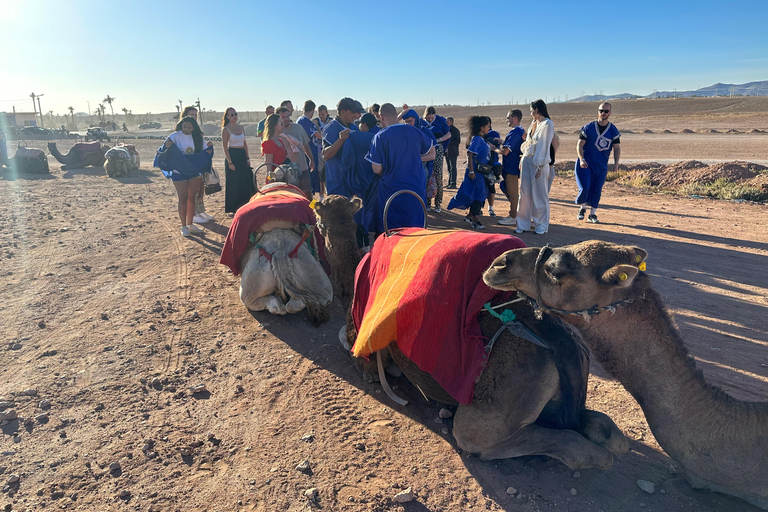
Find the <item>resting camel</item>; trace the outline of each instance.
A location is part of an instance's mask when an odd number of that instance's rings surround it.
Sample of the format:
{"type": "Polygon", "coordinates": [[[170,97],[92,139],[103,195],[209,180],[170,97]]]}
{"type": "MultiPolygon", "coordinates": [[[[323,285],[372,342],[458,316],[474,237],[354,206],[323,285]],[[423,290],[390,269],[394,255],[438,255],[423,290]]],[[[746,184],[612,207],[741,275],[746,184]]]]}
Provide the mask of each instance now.
{"type": "MultiPolygon", "coordinates": [[[[604,369],[623,384],[638,402],[658,443],[682,469],[687,480],[693,487],[734,495],[768,511],[768,402],[742,402],[706,382],[686,348],[658,293],[650,286],[650,278],[643,272],[646,253],[641,248],[591,241],[554,249],[518,249],[499,256],[484,274],[486,285],[499,290],[518,290],[530,298],[540,314],[554,314],[576,328],[604,369]]],[[[514,446],[507,446],[508,453],[515,453],[514,446]]]]}
{"type": "Polygon", "coordinates": [[[102,144],[98,141],[86,143],[76,143],[65,156],[60,153],[55,142],[48,142],[48,148],[52,156],[62,164],[62,170],[75,169],[83,168],[87,166],[102,166],[106,160],[105,154],[109,147],[100,145],[102,144]]]}
{"type": "MultiPolygon", "coordinates": [[[[628,442],[615,424],[605,414],[585,409],[589,360],[587,354],[559,320],[547,314],[537,321],[530,306],[517,304],[513,309],[529,328],[550,344],[550,350],[535,345],[504,330],[494,345],[485,368],[474,388],[474,396],[470,405],[459,405],[454,420],[454,435],[459,447],[488,460],[528,455],[547,455],[558,459],[573,469],[592,467],[609,468],[615,455],[628,451],[628,442]]],[[[359,207],[359,201],[349,201],[341,196],[329,196],[325,201],[316,205],[315,212],[320,219],[319,226],[326,240],[326,253],[333,274],[342,280],[342,288],[350,287],[358,261],[353,215],[359,207]]],[[[395,343],[391,343],[388,349],[406,377],[428,397],[444,403],[458,403],[430,375],[422,371],[404,356],[395,343]]],[[[490,339],[499,329],[501,322],[488,314],[481,314],[479,320],[483,336],[490,339]]],[[[348,347],[353,344],[358,333],[349,312],[347,316],[346,336],[348,347]]],[[[356,361],[366,371],[373,371],[370,362],[356,361]]]]}
{"type": "Polygon", "coordinates": [[[130,175],[130,171],[140,167],[140,157],[134,145],[123,145],[110,148],[105,154],[106,160],[104,164],[104,168],[109,177],[115,178],[122,177],[126,177],[130,175]]]}
{"type": "Polygon", "coordinates": [[[316,219],[307,199],[297,187],[283,183],[273,183],[264,187],[245,205],[238,209],[229,230],[219,263],[229,266],[235,275],[242,274],[240,285],[240,299],[244,306],[252,311],[268,310],[272,314],[283,315],[307,309],[310,324],[319,325],[329,320],[330,316],[327,308],[333,297],[332,284],[322,265],[322,255],[318,249],[315,228],[316,219]]]}

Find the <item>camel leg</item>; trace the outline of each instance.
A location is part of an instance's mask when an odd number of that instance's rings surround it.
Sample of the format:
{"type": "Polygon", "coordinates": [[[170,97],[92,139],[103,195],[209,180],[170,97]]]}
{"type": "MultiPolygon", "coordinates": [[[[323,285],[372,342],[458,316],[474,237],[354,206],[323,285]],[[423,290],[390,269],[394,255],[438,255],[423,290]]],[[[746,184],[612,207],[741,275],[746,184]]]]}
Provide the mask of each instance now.
{"type": "Polygon", "coordinates": [[[594,443],[605,448],[614,454],[619,455],[626,453],[629,449],[629,444],[627,439],[621,431],[611,419],[606,415],[600,412],[583,409],[581,416],[581,426],[580,430],[581,434],[594,443]]]}
{"type": "Polygon", "coordinates": [[[259,297],[246,306],[249,310],[256,311],[267,310],[271,313],[277,315],[284,315],[287,313],[285,305],[280,298],[274,295],[269,295],[264,297],[259,297]]]}
{"type": "Polygon", "coordinates": [[[270,262],[267,258],[251,248],[248,248],[242,258],[240,263],[243,269],[240,286],[240,300],[246,308],[253,311],[268,310],[274,314],[286,314],[284,302],[274,295],[277,290],[277,281],[270,262]]]}
{"type": "Polygon", "coordinates": [[[534,423],[517,427],[508,423],[509,417],[505,418],[496,410],[483,410],[472,405],[466,406],[462,405],[458,408],[454,422],[454,435],[458,444],[462,449],[478,454],[482,460],[490,460],[517,457],[527,455],[545,455],[558,459],[572,469],[595,467],[606,469],[612,465],[612,455],[608,450],[595,444],[575,431],[544,428],[534,423]],[[510,431],[502,427],[514,427],[510,431]],[[481,443],[473,442],[482,439],[481,443]]]}

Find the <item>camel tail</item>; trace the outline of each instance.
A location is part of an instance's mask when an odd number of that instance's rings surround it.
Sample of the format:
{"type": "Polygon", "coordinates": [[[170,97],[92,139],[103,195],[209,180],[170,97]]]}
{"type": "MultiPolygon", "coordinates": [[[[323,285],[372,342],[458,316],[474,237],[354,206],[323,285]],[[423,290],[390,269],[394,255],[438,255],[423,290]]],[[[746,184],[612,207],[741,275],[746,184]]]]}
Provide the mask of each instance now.
{"type": "Polygon", "coordinates": [[[278,283],[279,293],[284,297],[301,297],[307,305],[311,320],[318,325],[330,319],[326,310],[324,315],[320,309],[327,307],[333,297],[332,288],[330,281],[321,266],[303,245],[293,259],[287,255],[293,248],[294,241],[290,243],[290,239],[284,241],[283,246],[273,254],[272,261],[273,270],[278,283]]]}

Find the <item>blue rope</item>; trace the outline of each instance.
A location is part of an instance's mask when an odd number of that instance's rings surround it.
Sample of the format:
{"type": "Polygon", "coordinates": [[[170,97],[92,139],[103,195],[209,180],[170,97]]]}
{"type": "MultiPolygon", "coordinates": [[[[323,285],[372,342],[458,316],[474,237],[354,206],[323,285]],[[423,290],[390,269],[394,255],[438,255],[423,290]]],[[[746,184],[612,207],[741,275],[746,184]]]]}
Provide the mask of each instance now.
{"type": "Polygon", "coordinates": [[[507,324],[512,322],[516,319],[516,315],[513,311],[506,309],[500,314],[493,310],[489,301],[489,303],[484,304],[483,308],[489,313],[493,316],[501,320],[503,324],[507,324]]]}

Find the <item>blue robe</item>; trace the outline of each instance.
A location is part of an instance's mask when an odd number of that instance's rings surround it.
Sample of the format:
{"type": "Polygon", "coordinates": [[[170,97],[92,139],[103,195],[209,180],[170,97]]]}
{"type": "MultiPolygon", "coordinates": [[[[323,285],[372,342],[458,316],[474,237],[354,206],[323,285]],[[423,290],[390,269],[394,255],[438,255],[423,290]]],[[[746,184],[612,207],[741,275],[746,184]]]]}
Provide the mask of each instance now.
{"type": "MultiPolygon", "coordinates": [[[[353,196],[346,186],[342,169],[342,148],[334,156],[334,157],[325,161],[326,169],[326,189],[328,195],[337,194],[349,197],[353,196]]],[[[339,138],[339,133],[348,128],[352,131],[357,131],[357,127],[353,124],[348,127],[346,127],[335,118],[323,130],[323,148],[331,147],[339,138]]]]}
{"type": "Polygon", "coordinates": [[[161,169],[164,175],[174,181],[181,181],[191,179],[201,175],[211,170],[213,152],[213,147],[206,147],[200,152],[192,154],[184,154],[175,144],[171,144],[167,149],[164,144],[159,148],[154,160],[153,166],[161,169]]]}
{"type": "MultiPolygon", "coordinates": [[[[468,209],[476,201],[483,203],[487,199],[488,189],[484,176],[476,172],[474,180],[469,178],[469,165],[465,171],[465,175],[461,185],[455,196],[449,202],[448,209],[468,209]]],[[[467,152],[472,154],[476,171],[477,164],[488,164],[490,160],[490,148],[484,139],[481,136],[477,135],[472,138],[467,152]]]]}
{"type": "Polygon", "coordinates": [[[579,191],[575,204],[586,204],[594,208],[598,207],[601,197],[602,189],[606,179],[608,168],[608,162],[611,151],[615,142],[619,140],[621,135],[618,129],[611,123],[606,127],[604,132],[600,135],[597,121],[593,121],[582,128],[580,138],[586,138],[583,151],[588,168],[582,169],[578,157],[575,166],[575,176],[579,191]]]}
{"type": "Polygon", "coordinates": [[[349,137],[344,144],[342,148],[342,171],[344,178],[346,188],[351,194],[363,199],[373,179],[374,174],[371,163],[365,159],[367,154],[370,149],[372,140],[374,136],[370,131],[364,132],[359,130],[350,133],[349,137]]]}
{"type": "MultiPolygon", "coordinates": [[[[380,179],[373,182],[378,189],[378,202],[370,208],[376,207],[375,213],[369,212],[370,223],[366,227],[369,231],[384,232],[383,211],[387,201],[393,194],[401,190],[410,190],[419,195],[426,205],[426,191],[427,179],[421,157],[429,152],[433,145],[432,141],[419,129],[406,124],[396,124],[383,129],[374,136],[366,160],[373,164],[381,165],[383,169],[380,179]]],[[[416,198],[408,194],[400,194],[391,204],[387,219],[389,229],[401,227],[422,227],[424,223],[424,213],[421,205],[416,198]]],[[[369,208],[368,204],[363,208],[369,208]]]]}
{"type": "MultiPolygon", "coordinates": [[[[450,128],[447,122],[446,118],[436,115],[434,120],[431,124],[425,119],[422,121],[425,126],[430,129],[430,130],[436,138],[440,138],[450,132],[450,128]]],[[[447,152],[447,147],[450,142],[450,138],[446,140],[441,142],[441,146],[442,145],[445,152],[447,152]]]]}
{"type": "Polygon", "coordinates": [[[310,141],[310,148],[315,164],[315,169],[310,172],[311,185],[313,193],[320,193],[321,190],[320,185],[319,174],[317,169],[317,165],[319,161],[319,155],[318,146],[316,143],[317,139],[314,135],[318,130],[314,122],[303,114],[296,122],[304,129],[308,136],[310,141]]]}
{"type": "Polygon", "coordinates": [[[515,126],[507,135],[501,146],[509,149],[509,153],[502,158],[502,175],[506,175],[509,174],[519,176],[520,174],[520,169],[519,167],[521,155],[521,146],[523,142],[523,136],[525,133],[525,129],[521,126],[515,126]]]}

